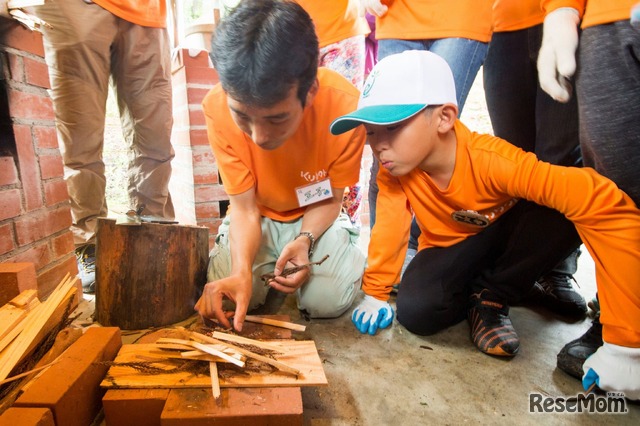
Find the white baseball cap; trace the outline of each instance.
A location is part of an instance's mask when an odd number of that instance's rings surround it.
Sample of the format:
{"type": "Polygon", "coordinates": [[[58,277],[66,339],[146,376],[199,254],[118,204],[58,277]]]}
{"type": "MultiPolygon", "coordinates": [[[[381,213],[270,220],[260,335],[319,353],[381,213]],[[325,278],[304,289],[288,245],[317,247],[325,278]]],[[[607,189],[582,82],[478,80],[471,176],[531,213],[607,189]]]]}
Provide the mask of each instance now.
{"type": "Polygon", "coordinates": [[[352,113],[340,117],[334,120],[330,127],[331,134],[338,135],[350,130],[364,123],[379,125],[390,125],[410,118],[430,105],[439,105],[450,103],[457,105],[455,85],[451,69],[445,60],[436,54],[428,51],[411,50],[385,57],[377,63],[367,78],[358,103],[358,109],[352,113]]]}

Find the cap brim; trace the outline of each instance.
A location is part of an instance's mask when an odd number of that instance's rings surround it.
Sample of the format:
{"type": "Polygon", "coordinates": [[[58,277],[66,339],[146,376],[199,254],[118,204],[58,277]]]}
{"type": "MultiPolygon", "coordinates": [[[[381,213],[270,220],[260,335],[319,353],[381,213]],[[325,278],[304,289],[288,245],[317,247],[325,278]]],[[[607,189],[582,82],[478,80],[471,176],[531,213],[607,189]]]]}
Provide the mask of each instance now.
{"type": "Polygon", "coordinates": [[[408,105],[384,105],[368,106],[357,110],[350,114],[345,115],[334,120],[330,126],[330,132],[334,135],[339,135],[353,129],[361,124],[388,125],[400,122],[416,114],[428,106],[424,104],[412,104],[408,105]]]}

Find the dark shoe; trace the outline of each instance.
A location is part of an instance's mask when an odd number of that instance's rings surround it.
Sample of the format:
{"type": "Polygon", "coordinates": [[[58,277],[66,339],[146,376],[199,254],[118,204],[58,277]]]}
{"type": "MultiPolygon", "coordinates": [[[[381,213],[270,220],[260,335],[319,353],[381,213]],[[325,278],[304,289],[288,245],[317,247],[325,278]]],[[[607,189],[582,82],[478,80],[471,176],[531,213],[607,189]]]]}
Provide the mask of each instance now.
{"type": "Polygon", "coordinates": [[[599,320],[599,313],[594,319],[590,328],[580,337],[566,344],[557,355],[557,368],[574,377],[581,380],[583,375],[583,365],[586,359],[591,355],[596,352],[597,349],[603,345],[602,332],[602,325],[599,320]]]}
{"type": "Polygon", "coordinates": [[[486,289],[478,293],[472,295],[470,300],[471,306],[468,312],[468,318],[471,328],[471,336],[474,343],[479,350],[490,355],[508,357],[512,357],[516,355],[520,345],[518,335],[513,327],[509,315],[509,307],[492,297],[490,291],[486,289]]]}
{"type": "Polygon", "coordinates": [[[95,255],[95,244],[86,244],[76,248],[75,252],[79,274],[78,274],[81,280],[83,289],[83,293],[90,294],[95,293],[95,264],[96,260],[95,255]]]}
{"type": "Polygon", "coordinates": [[[572,283],[575,279],[571,275],[555,273],[552,272],[540,278],[534,285],[534,291],[537,290],[539,294],[538,298],[538,303],[557,314],[572,318],[579,319],[584,318],[588,311],[586,302],[582,296],[574,290],[572,283]]]}

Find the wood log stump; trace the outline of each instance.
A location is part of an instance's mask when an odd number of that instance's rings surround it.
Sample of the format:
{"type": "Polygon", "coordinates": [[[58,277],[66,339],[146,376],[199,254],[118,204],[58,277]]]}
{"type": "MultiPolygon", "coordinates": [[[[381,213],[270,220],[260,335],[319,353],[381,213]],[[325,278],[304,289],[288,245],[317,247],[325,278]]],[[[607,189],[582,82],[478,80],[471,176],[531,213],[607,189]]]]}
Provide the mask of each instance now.
{"type": "Polygon", "coordinates": [[[96,236],[96,321],[105,326],[117,326],[127,331],[167,325],[182,321],[193,314],[196,299],[207,279],[208,249],[208,229],[203,227],[146,223],[136,226],[116,225],[115,220],[99,218],[96,236]]]}

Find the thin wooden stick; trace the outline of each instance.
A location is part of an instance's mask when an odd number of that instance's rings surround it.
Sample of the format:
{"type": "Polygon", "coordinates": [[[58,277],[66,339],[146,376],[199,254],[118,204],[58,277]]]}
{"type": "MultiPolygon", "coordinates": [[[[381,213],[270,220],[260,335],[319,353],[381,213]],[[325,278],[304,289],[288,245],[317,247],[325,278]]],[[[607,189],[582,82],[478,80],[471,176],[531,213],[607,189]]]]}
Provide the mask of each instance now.
{"type": "Polygon", "coordinates": [[[282,348],[278,346],[270,344],[266,342],[261,341],[247,338],[240,336],[214,331],[212,337],[224,341],[234,342],[237,343],[251,345],[265,349],[272,350],[272,351],[281,352],[282,348]]]}
{"type": "Polygon", "coordinates": [[[40,6],[45,4],[45,0],[9,0],[7,4],[8,9],[13,9],[27,7],[36,6],[40,6]]]}
{"type": "Polygon", "coordinates": [[[205,345],[197,342],[179,339],[175,339],[163,338],[163,342],[168,343],[172,343],[188,345],[208,354],[216,356],[236,365],[240,367],[244,367],[244,362],[237,359],[221,351],[210,346],[205,345]]]}
{"type": "MultiPolygon", "coordinates": [[[[313,265],[321,265],[330,255],[326,255],[320,260],[315,262],[311,262],[304,264],[284,269],[279,276],[281,277],[285,277],[300,271],[313,265]]],[[[269,273],[261,275],[261,279],[264,281],[264,285],[267,286],[275,279],[276,275],[273,273],[269,273]]]]}
{"type": "Polygon", "coordinates": [[[210,377],[211,379],[212,391],[214,399],[218,402],[220,398],[221,394],[220,385],[218,376],[218,372],[216,362],[209,362],[210,377]]]}
{"type": "Polygon", "coordinates": [[[59,362],[60,360],[58,359],[48,364],[43,365],[43,366],[35,368],[26,372],[10,377],[4,380],[0,381],[0,386],[5,384],[19,379],[29,375],[45,369],[59,362]]]}
{"type": "Polygon", "coordinates": [[[293,323],[266,318],[255,316],[248,315],[245,317],[245,321],[255,323],[270,325],[274,326],[288,329],[296,331],[306,331],[306,326],[293,323]]]}

